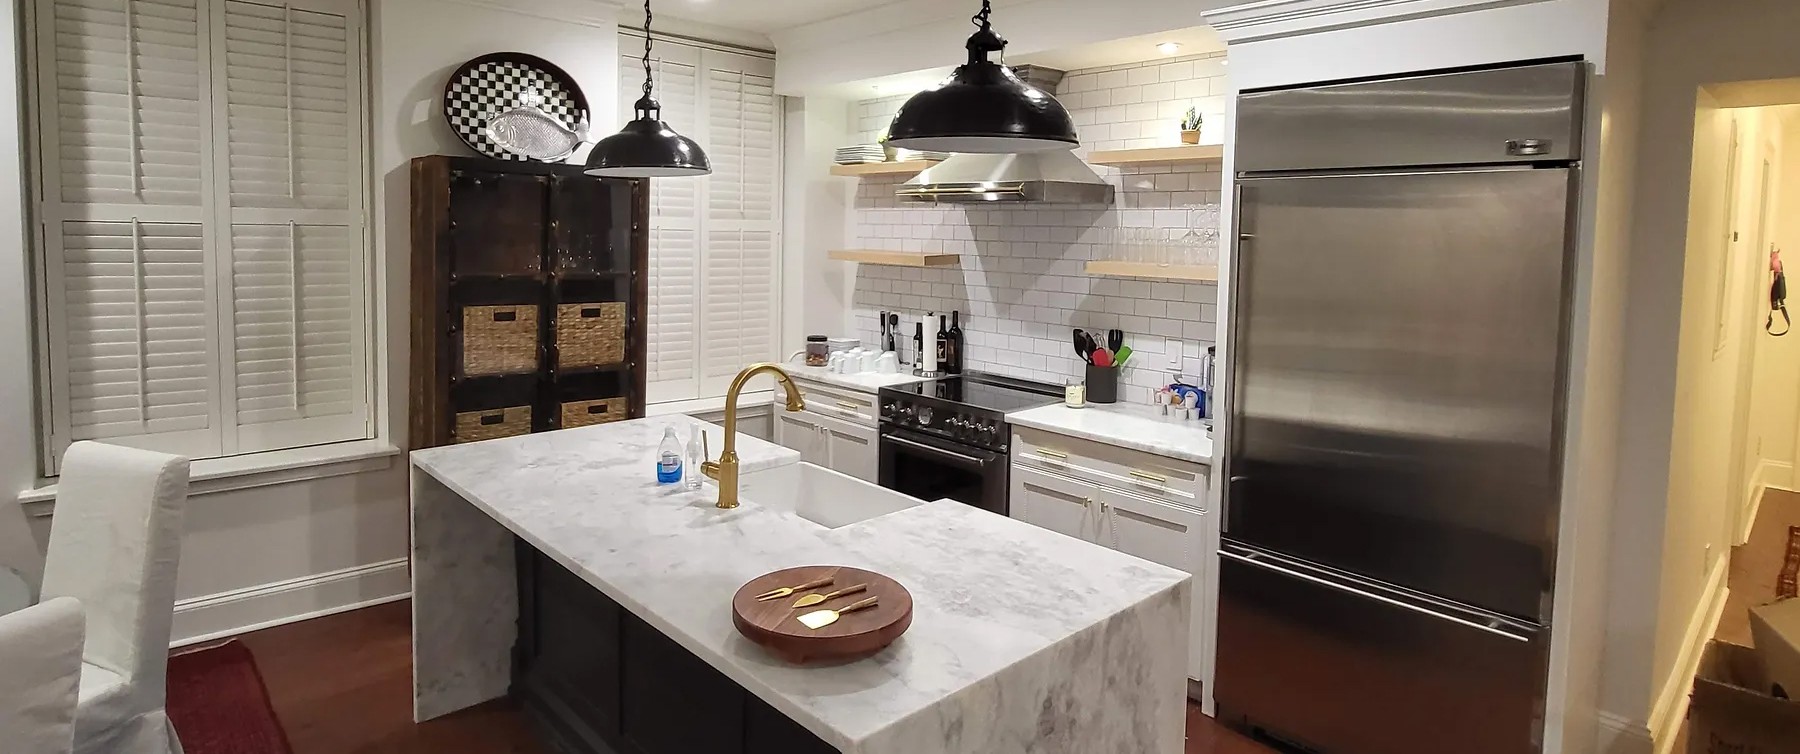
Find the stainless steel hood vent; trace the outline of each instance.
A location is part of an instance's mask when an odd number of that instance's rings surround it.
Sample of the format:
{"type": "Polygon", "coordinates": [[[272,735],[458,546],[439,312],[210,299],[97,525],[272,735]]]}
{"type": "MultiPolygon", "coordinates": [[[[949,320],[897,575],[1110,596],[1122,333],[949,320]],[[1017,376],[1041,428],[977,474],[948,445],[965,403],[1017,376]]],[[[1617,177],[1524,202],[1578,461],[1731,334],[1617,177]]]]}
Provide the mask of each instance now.
{"type": "Polygon", "coordinates": [[[896,193],[901,200],[926,202],[986,202],[1111,203],[1114,187],[1100,178],[1091,168],[1069,151],[1055,150],[1025,154],[957,154],[923,172],[900,186],[896,193]]]}

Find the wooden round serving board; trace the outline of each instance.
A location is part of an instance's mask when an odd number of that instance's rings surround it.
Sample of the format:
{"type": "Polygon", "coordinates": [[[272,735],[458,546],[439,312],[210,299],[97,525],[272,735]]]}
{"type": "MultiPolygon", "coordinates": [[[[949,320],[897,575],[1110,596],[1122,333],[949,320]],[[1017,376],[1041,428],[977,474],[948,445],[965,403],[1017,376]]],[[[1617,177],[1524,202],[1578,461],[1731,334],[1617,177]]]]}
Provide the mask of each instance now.
{"type": "Polygon", "coordinates": [[[868,656],[888,646],[911,626],[913,610],[912,596],[899,582],[877,573],[844,566],[803,566],[767,573],[744,584],[734,596],[732,605],[734,625],[745,636],[785,660],[798,664],[822,660],[845,660],[868,656]],[[840,609],[870,597],[879,597],[878,605],[841,615],[835,623],[814,631],[799,622],[798,616],[822,609],[840,609]],[[791,606],[805,594],[826,594],[859,584],[869,585],[864,592],[840,597],[822,604],[796,609],[791,606]],[[754,597],[777,588],[804,584],[827,576],[835,579],[831,585],[796,592],[786,597],[760,602],[754,597]]]}

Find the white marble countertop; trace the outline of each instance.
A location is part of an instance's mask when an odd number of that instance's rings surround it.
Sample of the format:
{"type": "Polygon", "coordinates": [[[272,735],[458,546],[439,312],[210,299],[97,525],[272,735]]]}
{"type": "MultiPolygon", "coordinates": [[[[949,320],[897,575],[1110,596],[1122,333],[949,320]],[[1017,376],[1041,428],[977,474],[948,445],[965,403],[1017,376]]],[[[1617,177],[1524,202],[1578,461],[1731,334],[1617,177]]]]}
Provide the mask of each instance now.
{"type": "MultiPolygon", "coordinates": [[[[920,382],[926,379],[910,373],[910,367],[902,366],[905,372],[897,374],[885,374],[873,372],[850,374],[838,374],[830,372],[827,367],[816,367],[790,363],[782,366],[792,377],[865,392],[876,392],[882,387],[920,382]]],[[[778,393],[776,399],[781,399],[778,393]]]]}
{"type": "MultiPolygon", "coordinates": [[[[1023,751],[1030,747],[998,721],[1023,720],[1026,727],[1097,725],[1111,709],[1132,709],[1173,726],[1180,694],[1125,693],[1104,684],[1142,685],[1185,663],[1181,658],[1145,657],[1142,646],[1185,645],[1189,574],[945,499],[830,530],[789,511],[747,500],[735,511],[715,508],[715,487],[692,492],[655,483],[652,458],[665,425],[674,424],[685,441],[692,418],[676,415],[415,451],[413,465],[794,720],[844,752],[1023,751]],[[905,584],[915,600],[915,621],[900,641],[872,658],[836,666],[796,667],[777,660],[739,635],[731,624],[730,599],[742,583],[771,570],[809,564],[840,564],[882,572],[905,584]],[[1019,664],[1029,659],[1046,667],[1021,686],[1019,664]],[[1095,642],[1115,642],[1127,650],[1096,650],[1095,642]],[[1073,708],[1051,711],[1048,698],[1073,708]],[[1099,637],[1138,636],[1129,642],[1099,637]]],[[[740,435],[737,446],[746,471],[796,461],[796,452],[740,435]]],[[[1106,725],[1128,749],[1148,752],[1151,724],[1106,725]]]]}
{"type": "Polygon", "coordinates": [[[1009,423],[1081,438],[1185,461],[1209,465],[1213,463],[1213,441],[1203,422],[1197,419],[1184,421],[1177,416],[1164,416],[1152,405],[1120,404],[1091,404],[1083,408],[1070,408],[1060,403],[1006,414],[1009,423]]]}

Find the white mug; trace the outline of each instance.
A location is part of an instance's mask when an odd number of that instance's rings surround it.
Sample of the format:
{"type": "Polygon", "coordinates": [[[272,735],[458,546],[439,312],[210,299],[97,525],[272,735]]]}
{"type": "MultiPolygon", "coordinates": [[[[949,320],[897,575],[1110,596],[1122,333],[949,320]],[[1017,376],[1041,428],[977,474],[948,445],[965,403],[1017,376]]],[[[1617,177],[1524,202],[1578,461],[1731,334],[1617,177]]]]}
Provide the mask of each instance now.
{"type": "Polygon", "coordinates": [[[883,374],[897,374],[899,371],[898,355],[893,351],[887,351],[878,356],[876,364],[876,371],[883,374]]]}
{"type": "Polygon", "coordinates": [[[862,354],[861,372],[874,372],[878,371],[878,363],[882,354],[873,350],[868,350],[862,354]]]}

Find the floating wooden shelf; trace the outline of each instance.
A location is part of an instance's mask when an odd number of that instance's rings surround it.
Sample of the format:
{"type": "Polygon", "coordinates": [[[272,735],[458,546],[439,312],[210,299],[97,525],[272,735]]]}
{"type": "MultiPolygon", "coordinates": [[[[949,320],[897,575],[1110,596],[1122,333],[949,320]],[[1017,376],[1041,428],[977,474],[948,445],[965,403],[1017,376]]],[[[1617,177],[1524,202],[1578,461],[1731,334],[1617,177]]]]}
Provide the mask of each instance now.
{"type": "Polygon", "coordinates": [[[1091,275],[1136,277],[1205,282],[1217,282],[1219,278],[1219,268],[1215,265],[1166,265],[1150,262],[1104,261],[1089,261],[1084,270],[1091,275]]]}
{"type": "Polygon", "coordinates": [[[1089,154],[1087,161],[1092,164],[1116,166],[1150,164],[1193,163],[1221,162],[1225,153],[1223,145],[1188,145],[1173,147],[1096,151],[1089,154]]]}
{"type": "Polygon", "coordinates": [[[827,255],[830,259],[880,265],[918,267],[956,266],[960,263],[960,255],[947,253],[860,249],[830,250],[827,255]]]}
{"type": "Polygon", "coordinates": [[[936,164],[938,161],[926,160],[913,160],[911,161],[851,164],[843,165],[835,164],[831,166],[830,173],[835,176],[845,176],[856,177],[872,175],[891,175],[916,174],[936,164]]]}

